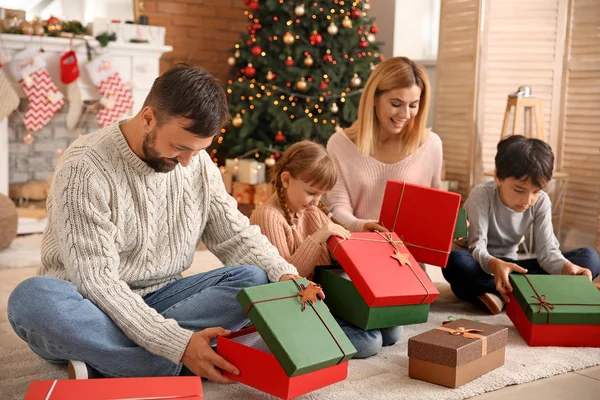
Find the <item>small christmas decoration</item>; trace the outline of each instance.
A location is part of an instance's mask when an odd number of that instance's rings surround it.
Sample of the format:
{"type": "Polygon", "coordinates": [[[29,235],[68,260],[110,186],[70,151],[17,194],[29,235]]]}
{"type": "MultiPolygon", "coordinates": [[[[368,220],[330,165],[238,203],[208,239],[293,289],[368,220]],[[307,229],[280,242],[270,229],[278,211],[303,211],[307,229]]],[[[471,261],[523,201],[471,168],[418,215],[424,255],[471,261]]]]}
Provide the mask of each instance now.
{"type": "Polygon", "coordinates": [[[307,67],[311,67],[314,63],[314,60],[310,54],[308,54],[305,59],[304,61],[304,65],[307,67]]]}
{"type": "Polygon", "coordinates": [[[346,16],[342,21],[342,26],[346,28],[352,28],[352,23],[351,19],[346,16]]]}
{"type": "Polygon", "coordinates": [[[293,35],[290,32],[286,32],[286,33],[283,38],[284,43],[288,45],[294,44],[295,43],[295,39],[293,35]]]}
{"type": "Polygon", "coordinates": [[[333,56],[331,54],[331,50],[327,50],[325,55],[323,56],[323,60],[327,62],[333,62],[333,56]]]}
{"type": "Polygon", "coordinates": [[[259,2],[256,0],[252,0],[249,5],[249,7],[252,12],[256,12],[259,8],[259,2]]]}
{"type": "Polygon", "coordinates": [[[379,29],[378,26],[374,25],[370,28],[370,32],[374,34],[378,33],[379,29]]]}
{"type": "Polygon", "coordinates": [[[262,49],[258,46],[254,46],[251,51],[253,55],[257,57],[261,55],[262,51],[262,49]]]}
{"type": "Polygon", "coordinates": [[[267,76],[266,74],[266,79],[269,81],[273,80],[275,78],[275,74],[271,71],[268,71],[267,76]]]}
{"type": "Polygon", "coordinates": [[[302,3],[301,5],[296,6],[294,10],[296,16],[300,17],[305,15],[305,7],[302,3]]]}
{"type": "Polygon", "coordinates": [[[254,77],[256,73],[256,70],[250,62],[245,69],[245,75],[250,78],[254,77]]]}
{"type": "Polygon", "coordinates": [[[361,78],[355,73],[351,79],[351,86],[355,88],[360,86],[362,82],[361,78]]]}
{"type": "Polygon", "coordinates": [[[331,22],[327,29],[328,33],[332,36],[334,36],[338,33],[338,29],[337,25],[333,22],[331,22]]]}
{"type": "Polygon", "coordinates": [[[308,85],[304,77],[302,77],[296,84],[297,89],[303,91],[304,91],[307,89],[308,85]]]}
{"type": "MultiPolygon", "coordinates": [[[[280,142],[281,142],[285,141],[285,137],[282,131],[278,131],[278,132],[275,136],[275,141],[280,142]]],[[[280,154],[276,152],[275,157],[278,157],[277,154],[280,154]]]]}
{"type": "Polygon", "coordinates": [[[335,103],[333,103],[330,108],[330,111],[335,114],[339,112],[339,108],[337,104],[335,103]]]}
{"type": "Polygon", "coordinates": [[[361,11],[358,9],[353,9],[351,12],[351,17],[354,19],[358,19],[361,15],[361,11]]]}
{"type": "Polygon", "coordinates": [[[265,159],[264,162],[267,167],[273,167],[275,165],[276,161],[273,155],[271,155],[265,159]]]}
{"type": "Polygon", "coordinates": [[[323,80],[320,84],[320,88],[322,91],[326,91],[328,87],[328,83],[324,81],[323,80]]]}
{"type": "Polygon", "coordinates": [[[291,56],[288,56],[285,62],[285,64],[287,67],[291,67],[294,66],[295,63],[291,56]]]}
{"type": "Polygon", "coordinates": [[[362,48],[366,48],[368,46],[368,42],[363,38],[359,43],[359,47],[362,48]]]}
{"type": "Polygon", "coordinates": [[[366,36],[368,42],[373,43],[375,42],[376,38],[374,34],[370,33],[366,36]]]}
{"type": "Polygon", "coordinates": [[[233,66],[236,64],[236,58],[232,56],[231,56],[227,58],[228,65],[233,66]]]}
{"type": "Polygon", "coordinates": [[[240,114],[238,112],[232,120],[232,125],[236,128],[240,128],[243,124],[243,120],[240,114]]]}
{"type": "Polygon", "coordinates": [[[317,31],[313,31],[313,32],[310,37],[310,43],[313,45],[317,45],[321,43],[322,43],[322,37],[317,31]]]}

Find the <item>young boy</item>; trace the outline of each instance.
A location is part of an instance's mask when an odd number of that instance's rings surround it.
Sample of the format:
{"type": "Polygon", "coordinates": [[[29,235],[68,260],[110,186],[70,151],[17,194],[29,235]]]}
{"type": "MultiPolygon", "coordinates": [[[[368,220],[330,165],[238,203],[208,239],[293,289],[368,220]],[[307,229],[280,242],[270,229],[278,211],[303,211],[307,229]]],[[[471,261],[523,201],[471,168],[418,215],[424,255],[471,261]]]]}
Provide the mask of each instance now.
{"type": "Polygon", "coordinates": [[[463,300],[476,303],[481,301],[494,315],[501,312],[512,288],[509,281],[509,273],[583,275],[592,280],[600,273],[600,260],[596,251],[590,248],[583,248],[561,253],[558,241],[553,233],[551,200],[547,194],[542,190],[552,177],[554,157],[550,146],[542,140],[515,135],[498,142],[495,164],[495,181],[474,186],[465,204],[469,222],[469,251],[452,251],[443,274],[456,296],[463,300]],[[517,248],[532,225],[537,259],[517,260],[517,248]]]}

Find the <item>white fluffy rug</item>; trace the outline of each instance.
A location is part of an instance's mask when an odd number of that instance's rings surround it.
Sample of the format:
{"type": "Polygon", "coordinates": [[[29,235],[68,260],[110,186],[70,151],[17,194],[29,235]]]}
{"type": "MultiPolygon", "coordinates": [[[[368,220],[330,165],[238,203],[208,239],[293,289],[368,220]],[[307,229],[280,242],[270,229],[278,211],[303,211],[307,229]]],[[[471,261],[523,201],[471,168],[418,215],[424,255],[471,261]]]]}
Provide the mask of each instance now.
{"type": "Polygon", "coordinates": [[[0,268],[16,268],[37,267],[41,262],[41,255],[40,251],[41,241],[41,235],[29,235],[27,236],[20,236],[15,239],[7,249],[0,251],[0,268]]]}
{"type": "MultiPolygon", "coordinates": [[[[402,399],[463,399],[512,385],[519,384],[600,364],[600,349],[584,348],[531,348],[527,346],[509,320],[504,314],[493,316],[485,315],[470,305],[458,302],[451,293],[447,284],[443,283],[439,269],[428,266],[428,271],[442,294],[432,306],[428,323],[406,327],[403,337],[396,345],[383,349],[377,356],[364,360],[354,360],[350,362],[349,378],[345,381],[306,395],[302,399],[336,400],[365,399],[373,400],[402,399]],[[411,379],[407,376],[408,372],[407,343],[408,338],[438,326],[450,315],[509,327],[509,339],[506,354],[506,365],[456,389],[451,389],[411,379]]],[[[0,366],[0,399],[22,399],[30,380],[66,378],[66,368],[53,366],[40,360],[20,340],[7,340],[12,333],[6,319],[6,301],[0,305],[0,332],[2,359],[0,366]]],[[[213,400],[248,399],[267,399],[272,397],[240,384],[226,386],[205,382],[204,387],[205,398],[213,400]]],[[[219,261],[206,251],[198,251],[189,274],[218,267],[219,261]]],[[[7,270],[0,270],[0,280],[4,280],[7,270]]],[[[0,299],[7,299],[7,293],[1,293],[0,299]]],[[[11,289],[1,285],[2,291],[11,289]]]]}

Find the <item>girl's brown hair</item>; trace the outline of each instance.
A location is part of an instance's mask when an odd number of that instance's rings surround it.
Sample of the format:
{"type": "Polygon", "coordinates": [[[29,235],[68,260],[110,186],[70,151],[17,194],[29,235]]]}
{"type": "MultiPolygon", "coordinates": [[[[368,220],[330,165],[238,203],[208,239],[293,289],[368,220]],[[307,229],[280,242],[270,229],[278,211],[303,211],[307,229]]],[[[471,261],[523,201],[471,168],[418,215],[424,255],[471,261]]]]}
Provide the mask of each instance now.
{"type": "MultiPolygon", "coordinates": [[[[273,181],[278,198],[286,220],[291,227],[295,228],[287,201],[281,178],[281,174],[286,171],[294,178],[300,180],[325,192],[331,190],[334,186],[337,180],[337,174],[334,162],[322,145],[307,140],[303,140],[292,145],[286,150],[271,171],[273,181]]],[[[321,201],[318,206],[330,219],[331,217],[330,212],[321,201]]],[[[294,235],[298,241],[297,235],[294,228],[294,235]]]]}
{"type": "Polygon", "coordinates": [[[414,152],[426,138],[426,124],[430,102],[430,83],[424,68],[405,57],[393,57],[379,64],[369,78],[365,86],[360,100],[357,119],[350,127],[345,129],[346,134],[353,141],[360,152],[366,156],[372,156],[374,151],[374,145],[377,141],[379,134],[379,123],[377,119],[375,107],[377,97],[388,91],[403,88],[409,88],[416,85],[421,89],[418,114],[409,120],[402,132],[401,152],[404,156],[408,156],[414,152]]]}

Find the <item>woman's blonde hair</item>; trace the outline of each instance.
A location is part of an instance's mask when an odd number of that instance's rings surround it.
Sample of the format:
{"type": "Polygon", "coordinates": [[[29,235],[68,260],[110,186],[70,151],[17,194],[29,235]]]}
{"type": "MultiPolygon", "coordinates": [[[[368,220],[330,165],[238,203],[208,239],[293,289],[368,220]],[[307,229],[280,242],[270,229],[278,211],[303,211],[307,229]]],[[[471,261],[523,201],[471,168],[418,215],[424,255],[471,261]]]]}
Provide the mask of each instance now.
{"type": "Polygon", "coordinates": [[[426,138],[426,124],[430,102],[430,84],[427,74],[423,68],[406,57],[395,57],[386,60],[378,65],[367,81],[360,99],[357,120],[345,131],[349,138],[353,140],[360,152],[366,156],[371,156],[374,151],[374,146],[379,136],[379,123],[376,116],[375,106],[377,97],[388,91],[403,88],[409,88],[415,85],[421,89],[418,115],[408,121],[401,134],[401,151],[404,156],[412,154],[426,138]]]}
{"type": "MultiPolygon", "coordinates": [[[[295,228],[286,198],[285,191],[282,184],[281,174],[287,171],[293,178],[298,179],[325,192],[331,190],[334,186],[337,180],[337,174],[334,162],[322,145],[307,140],[303,140],[294,144],[287,149],[282,155],[271,171],[273,181],[278,198],[286,220],[291,227],[295,228]]],[[[326,215],[330,217],[330,212],[321,201],[318,206],[326,215]]]]}

